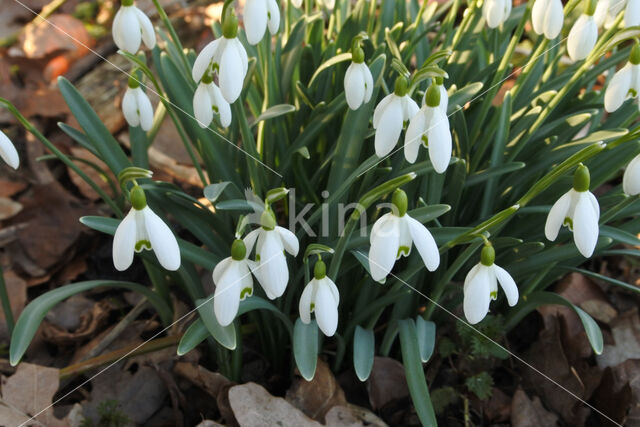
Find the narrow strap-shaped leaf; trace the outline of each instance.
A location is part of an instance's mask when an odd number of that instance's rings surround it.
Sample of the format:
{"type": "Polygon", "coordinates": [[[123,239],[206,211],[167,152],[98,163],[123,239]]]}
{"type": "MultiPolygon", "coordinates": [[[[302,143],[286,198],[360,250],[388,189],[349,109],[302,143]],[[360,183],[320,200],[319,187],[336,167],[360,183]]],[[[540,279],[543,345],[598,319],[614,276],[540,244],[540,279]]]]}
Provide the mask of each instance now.
{"type": "Polygon", "coordinates": [[[420,420],[423,426],[433,427],[437,426],[437,423],[434,410],[431,402],[418,346],[418,338],[416,332],[416,327],[413,319],[404,319],[398,321],[403,363],[410,394],[420,420]]]}
{"type": "Polygon", "coordinates": [[[17,322],[11,338],[10,349],[10,363],[15,366],[21,359],[45,316],[55,305],[68,298],[81,292],[101,287],[122,288],[137,292],[145,296],[157,311],[164,324],[169,324],[172,318],[171,308],[164,301],[161,297],[148,288],[139,284],[130,282],[106,280],[93,280],[66,285],[40,295],[25,307],[17,322]]]}
{"type": "Polygon", "coordinates": [[[210,335],[204,324],[200,318],[198,318],[189,326],[180,340],[177,350],[177,354],[181,356],[189,352],[199,345],[202,342],[210,335]]]}
{"type": "Polygon", "coordinates": [[[219,344],[228,349],[233,350],[235,349],[237,344],[236,339],[235,327],[233,323],[227,326],[220,325],[214,313],[213,304],[213,298],[207,299],[199,299],[195,301],[198,313],[200,314],[200,318],[208,331],[219,344]]]}
{"type": "Polygon", "coordinates": [[[353,350],[353,361],[356,374],[359,380],[363,382],[367,380],[372,370],[374,360],[375,344],[375,337],[372,329],[365,329],[357,325],[354,333],[353,350]]]}
{"type": "Polygon", "coordinates": [[[417,316],[416,321],[416,330],[418,342],[418,346],[420,351],[420,357],[423,363],[427,363],[433,353],[435,345],[436,330],[436,326],[434,322],[425,320],[422,316],[417,316]]]}
{"type": "Polygon", "coordinates": [[[294,358],[298,369],[303,378],[309,381],[313,379],[317,365],[318,343],[318,328],[314,319],[308,324],[303,323],[299,317],[294,325],[293,342],[294,358]]]}

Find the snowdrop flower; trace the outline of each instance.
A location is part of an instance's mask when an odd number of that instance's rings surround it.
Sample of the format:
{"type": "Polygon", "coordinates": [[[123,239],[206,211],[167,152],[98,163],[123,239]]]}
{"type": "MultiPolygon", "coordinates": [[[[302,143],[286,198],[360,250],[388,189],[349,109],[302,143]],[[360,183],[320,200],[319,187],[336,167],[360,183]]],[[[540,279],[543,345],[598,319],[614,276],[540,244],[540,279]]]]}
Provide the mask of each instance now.
{"type": "Polygon", "coordinates": [[[463,310],[467,321],[471,324],[475,324],[481,321],[488,313],[491,300],[497,299],[498,291],[498,283],[504,291],[509,306],[513,306],[518,302],[519,294],[518,289],[514,280],[508,272],[494,263],[495,255],[495,251],[490,244],[483,247],[481,254],[481,261],[470,270],[465,279],[463,289],[464,294],[463,305],[463,310]]]}
{"type": "Polygon", "coordinates": [[[595,9],[595,1],[591,0],[585,0],[586,4],[585,11],[576,21],[569,33],[567,44],[567,50],[570,57],[573,61],[583,60],[587,57],[596,44],[598,36],[598,28],[594,17],[595,9]]]}
{"type": "Polygon", "coordinates": [[[280,13],[278,3],[274,0],[246,0],[243,11],[244,19],[244,24],[247,40],[250,44],[255,45],[261,41],[268,26],[271,35],[273,35],[278,31],[280,22],[280,13]]]}
{"type": "Polygon", "coordinates": [[[371,231],[370,240],[371,248],[369,254],[369,264],[371,276],[375,281],[383,282],[393,267],[396,260],[403,256],[408,256],[414,243],[425,265],[429,271],[435,271],[439,265],[440,261],[438,248],[431,234],[425,226],[407,214],[407,196],[403,190],[398,189],[393,193],[392,202],[395,209],[379,218],[374,224],[371,231]]]}
{"type": "Polygon", "coordinates": [[[512,6],[512,0],[484,0],[482,14],[489,28],[496,28],[505,22],[508,18],[511,12],[512,6]]]}
{"type": "Polygon", "coordinates": [[[573,188],[558,199],[552,207],[548,215],[545,226],[545,235],[550,242],[555,240],[561,227],[565,224],[572,231],[577,248],[584,257],[591,257],[595,248],[599,232],[598,222],[600,213],[599,205],[594,195],[589,191],[590,177],[588,168],[581,164],[575,172],[573,180],[573,188]]]}
{"type": "Polygon", "coordinates": [[[628,96],[636,98],[640,95],[640,43],[636,43],[633,48],[629,58],[629,62],[625,66],[615,73],[608,86],[605,92],[604,105],[607,112],[613,112],[622,106],[628,96]]]}
{"type": "Polygon", "coordinates": [[[594,16],[596,23],[598,27],[603,27],[608,30],[614,24],[616,16],[623,10],[625,6],[626,0],[598,0],[594,16]]]}
{"type": "Polygon", "coordinates": [[[218,80],[218,85],[223,96],[229,104],[235,102],[240,95],[248,67],[248,61],[247,54],[242,44],[237,37],[237,19],[231,8],[223,23],[223,37],[216,39],[205,46],[195,60],[192,70],[192,77],[195,82],[200,82],[207,73],[217,72],[218,80]]]}
{"type": "Polygon", "coordinates": [[[337,328],[338,316],[339,292],[334,282],[326,276],[326,266],[322,260],[318,260],[315,265],[314,270],[314,278],[308,283],[304,289],[299,302],[299,308],[300,318],[303,323],[309,324],[311,320],[311,313],[314,312],[316,320],[321,331],[328,337],[333,336],[337,328]]]}
{"type": "Polygon", "coordinates": [[[625,28],[636,26],[640,26],[640,0],[627,0],[627,4],[625,9],[624,18],[624,24],[625,28]]]}
{"type": "Polygon", "coordinates": [[[18,153],[15,147],[9,138],[0,130],[0,156],[8,165],[14,169],[18,168],[20,161],[18,153]]]}
{"type": "Polygon", "coordinates": [[[294,233],[282,227],[276,225],[275,217],[272,211],[268,208],[261,214],[261,227],[249,233],[244,240],[248,254],[256,244],[256,263],[250,265],[253,273],[269,298],[274,299],[281,296],[286,288],[289,277],[289,273],[284,251],[296,257],[299,249],[299,243],[294,233]]]}
{"type": "Polygon", "coordinates": [[[205,74],[203,77],[194,94],[193,105],[194,115],[200,127],[204,128],[208,127],[212,120],[214,112],[219,114],[220,120],[223,127],[227,127],[230,125],[232,116],[230,105],[223,96],[219,88],[213,81],[209,74],[205,74]]]}
{"type": "Polygon", "coordinates": [[[226,326],[232,323],[236,316],[238,311],[240,301],[253,294],[253,282],[248,264],[246,247],[243,240],[237,239],[233,242],[231,249],[231,256],[224,259],[217,264],[212,274],[214,283],[216,287],[214,295],[214,312],[217,319],[221,326],[226,326]]]}
{"type": "Polygon", "coordinates": [[[131,191],[131,200],[132,208],[118,226],[114,236],[112,252],[114,265],[117,270],[124,271],[132,264],[134,253],[153,249],[160,264],[167,270],[174,271],[180,267],[181,259],[179,247],[176,239],[168,226],[163,222],[161,218],[148,207],[144,193],[141,187],[135,185],[131,191]]]}
{"type": "Polygon", "coordinates": [[[375,107],[373,118],[373,126],[376,130],[375,135],[375,152],[378,157],[383,157],[390,153],[397,142],[403,128],[405,122],[415,115],[419,108],[415,101],[410,98],[408,94],[408,80],[403,76],[399,76],[396,80],[394,93],[388,95],[375,107]]]}
{"type": "Polygon", "coordinates": [[[549,40],[555,39],[560,33],[563,25],[564,15],[563,6],[561,0],[536,0],[532,9],[532,25],[535,32],[540,35],[544,35],[549,40]]]}
{"type": "Polygon", "coordinates": [[[630,162],[625,171],[623,177],[623,189],[624,193],[630,196],[634,196],[640,194],[640,153],[630,162]]]}
{"type": "Polygon", "coordinates": [[[345,94],[348,106],[351,110],[356,110],[362,105],[370,101],[373,90],[373,78],[371,72],[368,67],[364,62],[364,52],[362,48],[355,45],[352,49],[352,62],[349,66],[345,74],[344,80],[345,94]]]}
{"type": "Polygon", "coordinates": [[[141,40],[150,50],[154,47],[156,43],[155,33],[151,22],[147,16],[139,9],[135,6],[133,0],[122,0],[121,7],[115,15],[112,26],[112,33],[114,41],[118,48],[132,54],[136,54],[140,48],[141,40]]]}
{"type": "Polygon", "coordinates": [[[123,114],[128,124],[132,127],[141,126],[142,130],[147,131],[151,129],[153,121],[153,107],[147,95],[142,89],[138,80],[133,76],[129,78],[128,87],[124,95],[122,102],[122,106],[123,114]]]}
{"type": "Polygon", "coordinates": [[[302,0],[291,0],[291,4],[297,8],[300,8],[302,5],[302,0]]]}
{"type": "MultiPolygon", "coordinates": [[[[442,92],[446,93],[442,85],[436,82],[430,86],[425,95],[425,104],[412,118],[407,129],[405,136],[404,151],[406,160],[412,164],[416,161],[420,145],[427,147],[429,151],[429,157],[437,174],[445,172],[450,161],[452,150],[452,141],[448,118],[446,114],[446,106],[442,107],[442,92]]],[[[444,97],[445,103],[449,101],[444,97]]]]}

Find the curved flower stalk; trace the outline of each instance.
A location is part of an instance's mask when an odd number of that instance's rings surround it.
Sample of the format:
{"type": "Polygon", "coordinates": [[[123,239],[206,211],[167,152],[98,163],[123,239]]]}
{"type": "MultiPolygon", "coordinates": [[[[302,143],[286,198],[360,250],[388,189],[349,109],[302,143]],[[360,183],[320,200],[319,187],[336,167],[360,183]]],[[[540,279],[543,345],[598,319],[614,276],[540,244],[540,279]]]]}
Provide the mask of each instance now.
{"type": "Polygon", "coordinates": [[[232,323],[236,316],[238,311],[240,301],[253,294],[253,281],[250,271],[246,247],[243,240],[236,239],[231,246],[231,256],[220,261],[214,269],[212,275],[215,286],[214,301],[214,312],[217,319],[221,326],[226,326],[232,323]]]}
{"type": "Polygon", "coordinates": [[[207,73],[212,76],[215,71],[217,74],[219,88],[226,101],[230,104],[236,101],[240,95],[248,68],[248,59],[246,51],[237,37],[237,17],[230,7],[228,12],[224,19],[222,31],[224,36],[211,42],[201,50],[195,61],[192,70],[192,78],[198,84],[207,73]]]}
{"type": "Polygon", "coordinates": [[[320,258],[316,263],[314,269],[314,278],[305,286],[299,302],[299,308],[300,318],[303,323],[309,324],[311,320],[311,312],[315,313],[315,317],[319,328],[325,335],[329,337],[334,335],[337,328],[338,320],[338,306],[340,298],[338,289],[333,281],[326,276],[326,266],[320,258]]]}
{"type": "Polygon", "coordinates": [[[119,49],[135,55],[138,51],[142,41],[149,49],[153,49],[156,43],[156,38],[152,23],[146,15],[138,8],[134,4],[134,0],[122,0],[121,7],[115,15],[112,25],[112,35],[115,43],[119,49]]]}
{"type": "Polygon", "coordinates": [[[573,188],[558,199],[552,207],[548,215],[545,226],[545,235],[549,241],[554,241],[563,225],[567,226],[573,233],[574,241],[580,253],[587,258],[592,255],[596,245],[599,232],[599,227],[598,223],[600,212],[598,201],[589,190],[590,180],[589,169],[580,163],[575,173],[573,180],[573,188]]]}
{"type": "Polygon", "coordinates": [[[516,284],[514,280],[508,272],[494,263],[495,255],[495,250],[489,243],[483,247],[481,254],[481,261],[470,270],[465,279],[463,289],[464,294],[463,305],[463,310],[467,321],[471,324],[475,324],[483,320],[488,313],[491,300],[496,300],[498,293],[498,283],[503,290],[507,299],[509,306],[513,306],[517,304],[519,296],[519,292],[516,284]]]}
{"type": "Polygon", "coordinates": [[[231,124],[232,115],[230,106],[222,94],[221,91],[208,74],[204,75],[194,94],[193,105],[194,115],[200,127],[207,128],[213,119],[214,112],[219,115],[220,121],[223,127],[227,127],[231,124]]]}
{"type": "Polygon", "coordinates": [[[405,76],[399,76],[396,80],[394,93],[388,95],[375,107],[373,118],[373,126],[375,130],[375,152],[378,157],[383,157],[390,153],[396,144],[404,126],[404,122],[408,120],[415,115],[419,108],[416,102],[411,99],[408,94],[408,82],[405,76]]]}
{"type": "Polygon", "coordinates": [[[532,25],[535,32],[540,35],[544,35],[549,40],[555,39],[560,33],[563,27],[564,15],[563,6],[561,0],[536,0],[533,6],[531,13],[532,25]]]}
{"type": "Polygon", "coordinates": [[[504,23],[508,19],[512,9],[512,0],[485,0],[483,5],[482,14],[489,28],[496,28],[504,23]]]}
{"type": "Polygon", "coordinates": [[[611,113],[620,108],[627,98],[629,96],[636,98],[640,95],[640,43],[636,43],[631,52],[628,63],[624,67],[617,71],[611,80],[605,92],[604,106],[606,111],[611,113]]]}
{"type": "Polygon", "coordinates": [[[407,196],[403,190],[397,189],[394,193],[392,199],[394,210],[380,217],[374,224],[371,231],[370,240],[371,248],[369,254],[369,265],[372,278],[376,281],[383,282],[392,269],[396,260],[403,256],[409,255],[414,243],[425,265],[429,271],[434,271],[438,268],[440,261],[438,248],[429,230],[422,224],[407,214],[407,196]]]}
{"type": "Polygon", "coordinates": [[[425,102],[421,109],[412,117],[405,135],[404,151],[406,160],[410,163],[414,163],[417,158],[420,145],[427,147],[429,151],[429,156],[434,169],[438,173],[444,173],[450,161],[452,152],[452,142],[448,119],[446,112],[448,98],[441,81],[439,85],[436,80],[425,93],[425,102]],[[444,91],[445,97],[441,96],[444,91]]]}
{"type": "Polygon", "coordinates": [[[354,42],[352,49],[352,62],[347,69],[344,80],[345,95],[349,109],[356,110],[362,105],[370,101],[373,91],[373,78],[370,70],[364,61],[365,56],[362,48],[354,42]]]}
{"type": "Polygon", "coordinates": [[[248,254],[256,245],[256,256],[255,263],[250,263],[251,269],[253,273],[269,298],[274,299],[281,296],[285,291],[289,278],[289,273],[284,251],[296,257],[299,250],[299,243],[294,233],[277,225],[273,212],[267,207],[261,216],[261,227],[249,233],[244,239],[248,254]]]}
{"type": "Polygon", "coordinates": [[[14,169],[18,169],[20,161],[18,153],[15,147],[9,138],[0,130],[0,156],[8,165],[14,169]]]}
{"type": "Polygon", "coordinates": [[[243,11],[244,24],[247,40],[250,44],[255,45],[261,41],[264,36],[267,26],[271,35],[276,34],[279,28],[280,22],[280,12],[278,4],[275,0],[246,0],[243,11]]]}
{"type": "Polygon", "coordinates": [[[568,54],[573,61],[577,61],[585,59],[593,49],[597,41],[598,35],[598,28],[594,17],[595,9],[595,0],[586,0],[585,12],[577,19],[568,36],[567,47],[568,54]]]}
{"type": "Polygon", "coordinates": [[[624,20],[624,25],[626,28],[634,26],[640,26],[640,0],[627,0],[625,11],[624,20]]]}
{"type": "Polygon", "coordinates": [[[626,194],[630,196],[634,196],[640,194],[640,153],[630,162],[625,171],[623,177],[623,190],[626,194]]]}
{"type": "Polygon", "coordinates": [[[598,27],[603,27],[606,29],[610,29],[614,22],[616,17],[625,7],[626,0],[598,0],[594,16],[596,23],[598,27]]]}
{"type": "Polygon", "coordinates": [[[130,211],[120,223],[117,228],[114,236],[112,252],[114,265],[117,270],[124,271],[132,264],[134,253],[153,249],[160,264],[167,270],[174,271],[180,267],[181,259],[179,247],[176,239],[168,226],[163,222],[161,218],[150,209],[146,202],[146,198],[143,189],[136,185],[131,191],[131,201],[132,207],[130,211]]]}
{"type": "Polygon", "coordinates": [[[142,89],[138,80],[133,76],[129,78],[127,89],[122,100],[122,108],[123,114],[129,126],[133,127],[140,126],[144,131],[148,131],[151,129],[153,122],[153,107],[147,95],[142,89]]]}

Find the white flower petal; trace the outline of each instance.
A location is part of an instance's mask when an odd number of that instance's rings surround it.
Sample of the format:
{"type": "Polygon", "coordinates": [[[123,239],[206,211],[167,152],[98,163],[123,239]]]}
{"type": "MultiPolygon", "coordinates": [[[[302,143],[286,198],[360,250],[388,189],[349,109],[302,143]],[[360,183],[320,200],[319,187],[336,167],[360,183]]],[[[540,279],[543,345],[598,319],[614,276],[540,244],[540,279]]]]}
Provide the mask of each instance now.
{"type": "Polygon", "coordinates": [[[221,125],[222,124],[223,127],[227,127],[231,124],[232,116],[231,108],[229,104],[223,96],[219,88],[213,83],[208,85],[209,95],[213,103],[217,107],[221,125]]]}
{"type": "Polygon", "coordinates": [[[560,33],[562,29],[564,21],[564,16],[563,5],[560,0],[551,0],[549,4],[549,8],[546,13],[546,20],[544,30],[544,34],[546,38],[551,40],[556,38],[560,33]]]}
{"type": "MultiPolygon", "coordinates": [[[[446,116],[448,112],[448,105],[449,99],[447,91],[444,86],[445,85],[439,85],[440,93],[440,103],[438,107],[446,116]]],[[[426,96],[426,91],[425,94],[426,96]]]]}
{"type": "Polygon", "coordinates": [[[259,235],[261,231],[260,227],[259,229],[254,230],[247,234],[243,240],[244,243],[246,248],[246,254],[248,255],[250,254],[259,235]]]}
{"type": "Polygon", "coordinates": [[[114,41],[116,45],[119,49],[124,50],[124,40],[122,36],[122,29],[121,24],[122,12],[125,7],[121,7],[116,13],[113,20],[112,25],[112,34],[114,41]]]}
{"type": "Polygon", "coordinates": [[[613,112],[620,108],[626,99],[632,82],[632,71],[631,64],[627,63],[625,66],[615,73],[605,91],[604,105],[607,112],[613,112]]]}
{"type": "Polygon", "coordinates": [[[403,121],[408,121],[418,112],[420,108],[416,102],[407,95],[401,98],[402,107],[403,121]]]}
{"type": "Polygon", "coordinates": [[[135,91],[135,93],[141,129],[148,132],[151,128],[153,123],[153,108],[151,103],[149,99],[140,86],[135,91]]]}
{"type": "Polygon", "coordinates": [[[387,212],[389,213],[384,214],[378,218],[374,224],[373,224],[370,235],[370,244],[376,235],[380,234],[381,227],[382,227],[384,223],[392,217],[392,212],[387,212]]]}
{"type": "Polygon", "coordinates": [[[593,209],[595,215],[598,220],[600,216],[600,209],[599,204],[594,194],[587,190],[586,194],[593,209]]]}
{"type": "Polygon", "coordinates": [[[136,242],[136,217],[135,210],[131,209],[125,217],[120,223],[117,228],[113,239],[112,254],[114,266],[118,271],[124,271],[132,264],[134,255],[134,250],[136,242]]]}
{"type": "Polygon", "coordinates": [[[482,265],[483,264],[479,263],[475,265],[471,269],[467,274],[464,281],[463,290],[465,293],[468,286],[470,282],[471,283],[473,279],[482,266],[482,265]]]}
{"type": "Polygon", "coordinates": [[[372,118],[373,129],[377,129],[380,119],[387,107],[392,101],[397,99],[397,96],[392,93],[386,96],[379,102],[374,110],[373,119],[372,118]]]}
{"type": "Polygon", "coordinates": [[[356,110],[361,106],[363,102],[365,94],[365,89],[364,78],[361,71],[357,65],[359,64],[351,63],[346,72],[344,80],[345,95],[349,109],[356,110]]]}
{"type": "Polygon", "coordinates": [[[297,256],[299,249],[299,243],[297,238],[295,234],[289,230],[280,226],[276,226],[275,230],[280,237],[285,250],[293,256],[297,256]]]}
{"type": "Polygon", "coordinates": [[[196,58],[192,70],[192,77],[195,82],[199,83],[202,78],[204,74],[207,70],[221,42],[222,38],[213,41],[206,45],[199,54],[196,58]]]}
{"type": "Polygon", "coordinates": [[[280,22],[280,12],[278,4],[275,0],[267,0],[266,4],[268,13],[268,26],[269,30],[272,35],[276,34],[279,28],[280,22]]]}
{"type": "Polygon", "coordinates": [[[144,218],[145,227],[153,250],[160,264],[166,269],[170,271],[175,271],[179,269],[181,262],[180,250],[175,236],[165,222],[147,206],[142,211],[144,218]]]}
{"type": "Polygon", "coordinates": [[[224,259],[217,263],[212,273],[212,278],[215,285],[219,282],[222,275],[234,259],[232,257],[228,257],[224,259]]]}
{"type": "Polygon", "coordinates": [[[0,130],[0,156],[11,168],[17,169],[19,165],[20,161],[18,153],[15,147],[9,138],[0,130]]]}
{"type": "Polygon", "coordinates": [[[232,323],[236,316],[238,311],[240,300],[240,296],[242,289],[242,276],[239,268],[242,263],[239,261],[232,261],[222,275],[220,279],[216,284],[214,296],[214,312],[217,319],[221,326],[226,326],[232,323]]]}
{"type": "Polygon", "coordinates": [[[415,163],[419,152],[419,149],[422,144],[422,136],[424,135],[427,126],[426,119],[425,107],[422,108],[411,119],[407,128],[405,135],[404,149],[405,159],[410,163],[415,163]]]}
{"type": "Polygon", "coordinates": [[[491,299],[490,292],[490,280],[488,267],[481,265],[473,278],[468,285],[464,293],[463,306],[463,310],[467,321],[471,324],[475,324],[479,322],[485,317],[488,312],[491,299]]]}
{"type": "Polygon", "coordinates": [[[264,0],[246,0],[243,14],[245,33],[246,31],[247,40],[250,44],[255,45],[260,42],[263,37],[267,27],[267,2],[264,0]]]}
{"type": "Polygon", "coordinates": [[[194,94],[193,105],[194,115],[198,123],[201,128],[207,128],[213,119],[212,101],[206,84],[200,82],[194,94]]]}
{"type": "Polygon", "coordinates": [[[571,202],[571,192],[567,192],[556,201],[550,210],[545,225],[545,235],[548,240],[553,241],[555,240],[567,216],[571,202]]]}
{"type": "Polygon", "coordinates": [[[550,0],[535,0],[532,8],[531,15],[532,26],[535,33],[541,35],[544,33],[546,12],[550,5],[550,0]]]}
{"type": "Polygon", "coordinates": [[[586,194],[582,193],[577,203],[573,220],[573,231],[575,244],[582,255],[587,258],[592,255],[596,245],[599,232],[598,219],[595,213],[591,202],[586,194]]]}
{"type": "Polygon", "coordinates": [[[156,39],[154,30],[152,24],[150,20],[139,8],[135,7],[134,9],[137,17],[141,32],[142,39],[144,43],[149,49],[153,49],[156,43],[156,39]]]}
{"type": "Polygon", "coordinates": [[[630,196],[634,196],[640,194],[640,155],[637,155],[629,164],[626,169],[623,176],[623,189],[625,193],[630,196]]]}
{"type": "Polygon", "coordinates": [[[248,57],[245,49],[241,42],[240,42],[237,37],[228,41],[231,45],[235,47],[239,56],[241,60],[243,72],[242,77],[243,82],[248,69],[248,57]]]}
{"type": "Polygon", "coordinates": [[[408,216],[406,213],[403,217],[399,217],[397,221],[399,225],[399,249],[397,254],[396,259],[400,259],[401,255],[406,257],[410,255],[413,241],[411,233],[409,229],[409,225],[407,220],[408,216]]]}
{"type": "Polygon", "coordinates": [[[315,307],[314,311],[318,326],[323,333],[327,336],[333,336],[337,328],[338,320],[338,311],[334,296],[329,286],[320,282],[315,297],[315,307]]]}
{"type": "Polygon", "coordinates": [[[333,296],[336,307],[338,305],[340,300],[339,291],[337,287],[333,281],[327,276],[324,277],[324,278],[320,280],[323,284],[329,288],[333,296]]]}
{"type": "Polygon", "coordinates": [[[261,237],[262,241],[259,249],[260,259],[258,268],[260,272],[258,279],[262,278],[261,284],[270,294],[276,298],[281,296],[286,288],[289,277],[288,266],[283,251],[283,247],[280,239],[276,232],[272,231],[265,231],[261,237]]]}
{"type": "Polygon", "coordinates": [[[132,6],[126,7],[121,7],[122,11],[119,24],[120,30],[120,38],[124,46],[119,46],[119,48],[135,55],[139,49],[141,42],[141,33],[137,15],[135,11],[136,7],[132,6]]]}
{"type": "Polygon", "coordinates": [[[494,272],[498,282],[503,290],[507,299],[509,306],[513,306],[517,304],[519,295],[519,291],[515,282],[511,275],[505,270],[501,267],[493,263],[494,272]]]}
{"type": "Polygon", "coordinates": [[[372,233],[370,238],[371,244],[371,248],[369,252],[369,263],[371,275],[374,281],[379,281],[384,280],[391,270],[396,260],[399,246],[399,229],[398,218],[394,216],[390,216],[379,226],[377,234],[372,233]]]}
{"type": "Polygon", "coordinates": [[[222,53],[220,64],[220,68],[218,76],[219,86],[224,97],[230,104],[236,101],[240,95],[243,85],[243,75],[242,71],[243,67],[242,59],[237,50],[227,43],[227,46],[222,53]]]}
{"type": "Polygon", "coordinates": [[[602,27],[606,19],[609,12],[610,4],[610,0],[598,0],[596,6],[595,12],[594,14],[594,18],[598,27],[602,27]]]}
{"type": "Polygon", "coordinates": [[[418,221],[407,214],[405,214],[406,222],[407,222],[412,239],[425,265],[429,271],[434,271],[438,268],[440,261],[439,253],[437,245],[433,237],[427,228],[418,221]]]}
{"type": "Polygon", "coordinates": [[[371,99],[373,91],[374,86],[373,77],[369,68],[364,62],[360,66],[361,72],[364,78],[365,86],[365,90],[364,103],[368,103],[371,99]]]}
{"type": "Polygon", "coordinates": [[[633,26],[640,26],[640,0],[628,0],[627,3],[624,15],[624,25],[626,29],[633,26]]]}
{"type": "Polygon", "coordinates": [[[434,169],[438,173],[445,173],[451,159],[452,149],[452,142],[448,119],[446,115],[438,108],[434,108],[431,118],[427,123],[428,131],[428,142],[429,156],[434,169]]]}
{"type": "Polygon", "coordinates": [[[137,97],[133,89],[127,88],[123,97],[122,104],[122,108],[123,114],[129,126],[134,127],[139,126],[140,122],[140,119],[138,114],[137,97]]]}
{"type": "Polygon", "coordinates": [[[384,157],[392,151],[397,142],[403,127],[403,121],[402,106],[399,99],[397,99],[386,107],[382,116],[381,116],[376,130],[374,143],[376,155],[379,157],[384,157]]]}
{"type": "Polygon", "coordinates": [[[570,32],[568,37],[567,48],[569,55],[573,61],[583,60],[587,57],[595,45],[597,40],[598,34],[597,26],[593,17],[585,14],[582,14],[575,23],[570,32]]]}
{"type": "Polygon", "coordinates": [[[317,286],[317,282],[315,278],[306,285],[300,298],[299,305],[299,310],[300,318],[303,323],[308,324],[311,322],[311,308],[312,300],[313,296],[314,286],[317,286]]]}

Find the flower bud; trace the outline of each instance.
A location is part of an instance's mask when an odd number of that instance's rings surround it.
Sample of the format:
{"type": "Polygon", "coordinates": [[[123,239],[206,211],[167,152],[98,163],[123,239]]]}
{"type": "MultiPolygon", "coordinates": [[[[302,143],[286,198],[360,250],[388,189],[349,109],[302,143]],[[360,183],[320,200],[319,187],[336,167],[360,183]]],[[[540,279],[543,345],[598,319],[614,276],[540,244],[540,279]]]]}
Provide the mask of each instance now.
{"type": "Polygon", "coordinates": [[[489,244],[484,246],[481,252],[481,263],[486,266],[490,266],[494,264],[495,256],[495,251],[492,245],[490,244],[489,244]]]}
{"type": "Polygon", "coordinates": [[[408,206],[408,201],[406,193],[400,189],[396,189],[393,194],[392,199],[393,204],[396,208],[398,213],[397,216],[402,218],[406,214],[408,206]]]}
{"type": "Polygon", "coordinates": [[[440,105],[440,101],[441,95],[440,90],[436,83],[431,85],[427,90],[425,98],[426,105],[429,107],[437,107],[440,105]]]}
{"type": "Polygon", "coordinates": [[[276,227],[276,222],[275,217],[271,209],[267,208],[263,212],[261,216],[261,226],[266,230],[272,230],[276,227]]]}
{"type": "Polygon", "coordinates": [[[634,65],[639,65],[640,63],[640,42],[636,42],[633,47],[629,58],[629,62],[634,65]]]}
{"type": "Polygon", "coordinates": [[[135,210],[140,210],[144,209],[147,205],[146,198],[144,191],[139,185],[135,185],[132,189],[130,193],[130,200],[132,205],[135,210]]]}
{"type": "Polygon", "coordinates": [[[597,5],[597,0],[585,0],[585,6],[584,13],[589,16],[594,16],[597,5]]]}
{"type": "Polygon", "coordinates": [[[134,2],[134,0],[121,0],[121,5],[124,6],[132,6],[134,2]]]}
{"type": "Polygon", "coordinates": [[[314,267],[314,278],[318,280],[323,279],[326,275],[326,266],[324,262],[320,259],[316,263],[314,267]]]}
{"type": "Polygon", "coordinates": [[[408,91],[408,81],[406,77],[401,75],[396,78],[394,92],[396,96],[402,97],[406,95],[408,91]]]}
{"type": "Polygon", "coordinates": [[[223,20],[222,27],[222,32],[224,37],[228,39],[235,38],[237,36],[238,26],[238,20],[233,9],[229,9],[229,10],[223,20]]]}
{"type": "Polygon", "coordinates": [[[573,179],[573,187],[575,191],[580,192],[584,192],[589,190],[590,184],[590,175],[589,170],[584,164],[580,164],[577,168],[574,174],[573,179]]]}
{"type": "Polygon", "coordinates": [[[140,83],[138,79],[133,75],[131,75],[128,80],[128,86],[129,88],[134,89],[140,87],[140,83]]]}
{"type": "Polygon", "coordinates": [[[231,250],[231,256],[233,260],[240,261],[244,259],[246,255],[246,247],[242,239],[237,239],[232,243],[231,250]]]}
{"type": "Polygon", "coordinates": [[[354,46],[352,49],[352,61],[355,63],[363,63],[365,58],[365,56],[364,52],[362,48],[358,46],[354,46]]]}

